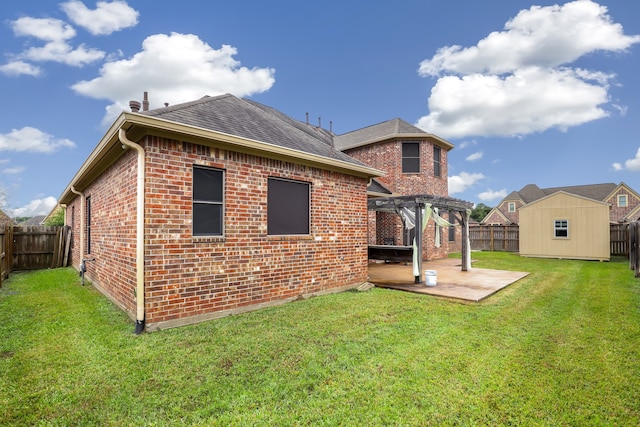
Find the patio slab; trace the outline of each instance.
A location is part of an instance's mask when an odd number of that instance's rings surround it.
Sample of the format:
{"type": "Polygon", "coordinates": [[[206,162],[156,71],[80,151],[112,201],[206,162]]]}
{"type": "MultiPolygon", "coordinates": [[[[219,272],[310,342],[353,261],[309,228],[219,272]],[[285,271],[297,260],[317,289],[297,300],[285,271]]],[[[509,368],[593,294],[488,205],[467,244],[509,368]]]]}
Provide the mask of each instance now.
{"type": "Polygon", "coordinates": [[[482,300],[511,284],[527,276],[528,272],[498,270],[477,268],[473,267],[468,271],[461,271],[461,259],[446,258],[446,259],[423,262],[422,284],[414,284],[413,268],[411,264],[407,265],[403,263],[369,263],[369,281],[378,287],[401,290],[416,293],[432,295],[477,302],[482,300]],[[438,273],[436,286],[425,286],[424,270],[434,270],[438,273]]]}

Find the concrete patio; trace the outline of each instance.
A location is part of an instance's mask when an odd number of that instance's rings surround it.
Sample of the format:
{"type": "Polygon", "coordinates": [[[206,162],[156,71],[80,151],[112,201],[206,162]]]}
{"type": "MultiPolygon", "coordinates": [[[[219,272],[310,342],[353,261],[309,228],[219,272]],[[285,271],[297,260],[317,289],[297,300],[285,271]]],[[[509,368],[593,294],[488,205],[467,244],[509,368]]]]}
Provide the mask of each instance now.
{"type": "Polygon", "coordinates": [[[472,267],[470,271],[461,271],[461,259],[446,259],[423,262],[422,284],[414,284],[413,268],[411,264],[397,263],[369,262],[369,282],[379,287],[464,300],[477,302],[482,300],[511,284],[527,276],[528,272],[507,271],[477,268],[472,267]],[[434,270],[438,273],[436,286],[425,286],[424,270],[434,270]]]}

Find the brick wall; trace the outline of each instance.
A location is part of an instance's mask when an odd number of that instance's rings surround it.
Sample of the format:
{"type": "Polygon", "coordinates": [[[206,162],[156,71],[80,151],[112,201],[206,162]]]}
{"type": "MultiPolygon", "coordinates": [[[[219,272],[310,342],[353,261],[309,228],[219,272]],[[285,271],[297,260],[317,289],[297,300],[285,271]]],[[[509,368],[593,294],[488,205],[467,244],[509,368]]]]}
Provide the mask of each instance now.
{"type": "MultiPolygon", "coordinates": [[[[147,137],[142,143],[146,151],[145,288],[146,321],[148,329],[173,326],[213,317],[215,313],[229,313],[339,289],[364,282],[367,277],[367,236],[366,179],[241,153],[152,137],[147,137]],[[311,236],[276,237],[267,235],[267,181],[269,177],[283,177],[311,183],[311,236]],[[192,238],[192,169],[194,164],[219,168],[225,170],[225,237],[192,238]]],[[[92,254],[99,260],[90,267],[90,278],[132,316],[135,309],[134,289],[135,285],[135,152],[129,151],[84,192],[92,197],[92,254]]]]}
{"type": "MultiPolygon", "coordinates": [[[[441,149],[441,172],[440,177],[434,176],[433,144],[429,139],[421,141],[420,152],[420,163],[421,173],[415,173],[407,174],[402,172],[402,140],[392,140],[346,150],[345,153],[372,167],[385,172],[385,176],[377,179],[396,195],[403,195],[426,194],[440,196],[448,196],[448,180],[447,153],[446,149],[441,149]]],[[[384,243],[384,239],[393,238],[398,245],[403,245],[403,228],[399,216],[394,213],[378,212],[374,219],[370,219],[370,234],[369,241],[379,245],[384,243]],[[372,231],[375,222],[375,237],[372,231]]],[[[459,244],[448,245],[448,235],[445,229],[441,240],[442,244],[440,248],[435,248],[435,226],[431,220],[423,237],[423,259],[437,259],[447,257],[450,246],[453,249],[460,248],[459,244]]]]}
{"type": "MultiPolygon", "coordinates": [[[[615,222],[619,222],[623,220],[630,212],[637,208],[640,203],[640,200],[625,188],[622,187],[616,192],[606,201],[611,204],[610,217],[610,221],[615,222]],[[627,207],[618,207],[618,195],[627,195],[627,207]]],[[[639,218],[631,218],[631,220],[636,220],[639,218]]]]}
{"type": "MultiPolygon", "coordinates": [[[[113,301],[134,318],[136,302],[134,293],[136,284],[135,258],[136,250],[136,194],[137,158],[135,153],[130,150],[124,153],[120,160],[111,166],[82,193],[91,200],[91,242],[89,242],[86,227],[89,213],[85,207],[84,214],[85,234],[84,249],[86,258],[96,258],[96,262],[90,261],[86,263],[86,277],[113,301]],[[91,253],[87,253],[90,244],[91,253]]],[[[80,197],[76,197],[67,208],[67,224],[72,225],[73,239],[71,263],[78,270],[82,259],[80,252],[81,212],[80,197]]]]}

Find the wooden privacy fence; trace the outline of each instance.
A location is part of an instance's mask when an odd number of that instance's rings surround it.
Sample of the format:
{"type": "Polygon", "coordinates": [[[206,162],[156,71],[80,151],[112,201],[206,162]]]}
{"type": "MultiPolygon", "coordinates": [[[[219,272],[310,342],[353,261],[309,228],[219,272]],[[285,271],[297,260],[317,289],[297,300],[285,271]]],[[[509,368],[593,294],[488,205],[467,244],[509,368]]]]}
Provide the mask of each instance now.
{"type": "Polygon", "coordinates": [[[71,239],[70,226],[6,226],[0,230],[0,241],[2,249],[0,264],[0,286],[2,280],[6,279],[11,271],[19,271],[63,267],[68,265],[69,252],[71,239]]]}
{"type": "MultiPolygon", "coordinates": [[[[472,225],[469,230],[471,245],[472,250],[498,251],[519,252],[519,225],[472,225]]],[[[622,224],[610,224],[610,254],[613,256],[625,256],[629,254],[629,224],[624,223],[622,224]]]]}
{"type": "Polygon", "coordinates": [[[640,240],[640,223],[636,221],[629,224],[628,228],[628,232],[629,264],[631,270],[634,270],[635,277],[640,277],[640,251],[638,247],[640,240]]]}
{"type": "Polygon", "coordinates": [[[472,250],[498,251],[519,252],[519,225],[473,225],[469,227],[470,242],[472,250]]]}

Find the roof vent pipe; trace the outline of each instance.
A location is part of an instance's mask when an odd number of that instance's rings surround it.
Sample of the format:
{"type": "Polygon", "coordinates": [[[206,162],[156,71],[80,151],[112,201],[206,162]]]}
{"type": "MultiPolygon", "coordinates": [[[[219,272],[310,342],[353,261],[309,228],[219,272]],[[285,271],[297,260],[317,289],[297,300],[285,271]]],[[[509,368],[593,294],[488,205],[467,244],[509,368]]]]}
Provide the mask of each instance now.
{"type": "Polygon", "coordinates": [[[145,91],[143,95],[143,99],[142,104],[143,111],[148,111],[149,109],[148,92],[145,91]]]}
{"type": "Polygon", "coordinates": [[[129,106],[132,112],[139,112],[139,111],[141,107],[141,103],[138,101],[133,100],[129,102],[129,106]]]}

